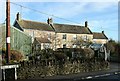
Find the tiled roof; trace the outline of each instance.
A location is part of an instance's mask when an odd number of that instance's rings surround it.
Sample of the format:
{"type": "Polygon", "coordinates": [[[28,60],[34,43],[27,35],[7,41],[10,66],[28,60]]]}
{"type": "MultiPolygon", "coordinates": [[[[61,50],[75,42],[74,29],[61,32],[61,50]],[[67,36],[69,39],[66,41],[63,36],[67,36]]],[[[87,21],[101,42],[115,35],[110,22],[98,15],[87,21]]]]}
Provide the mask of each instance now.
{"type": "Polygon", "coordinates": [[[21,21],[17,21],[20,26],[21,27],[25,29],[35,29],[43,31],[54,31],[53,28],[52,28],[46,23],[33,21],[27,20],[19,20],[21,21]]]}
{"type": "Polygon", "coordinates": [[[51,43],[47,38],[37,37],[35,37],[36,40],[41,43],[51,43]]]}
{"type": "Polygon", "coordinates": [[[93,39],[108,39],[106,35],[103,33],[93,32],[93,39]]]}
{"type": "Polygon", "coordinates": [[[62,24],[58,24],[54,23],[53,26],[55,29],[57,33],[69,33],[82,34],[92,34],[92,33],[88,27],[87,27],[76,25],[62,24]]]}

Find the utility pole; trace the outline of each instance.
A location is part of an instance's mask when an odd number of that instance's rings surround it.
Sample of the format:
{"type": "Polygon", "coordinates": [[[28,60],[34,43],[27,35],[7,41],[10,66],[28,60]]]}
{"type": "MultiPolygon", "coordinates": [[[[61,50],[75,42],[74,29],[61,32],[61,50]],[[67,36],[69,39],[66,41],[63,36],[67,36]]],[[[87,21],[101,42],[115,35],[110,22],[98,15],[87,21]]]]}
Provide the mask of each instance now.
{"type": "Polygon", "coordinates": [[[9,63],[10,59],[10,0],[7,0],[6,3],[6,19],[7,17],[6,22],[6,62],[9,63]]]}

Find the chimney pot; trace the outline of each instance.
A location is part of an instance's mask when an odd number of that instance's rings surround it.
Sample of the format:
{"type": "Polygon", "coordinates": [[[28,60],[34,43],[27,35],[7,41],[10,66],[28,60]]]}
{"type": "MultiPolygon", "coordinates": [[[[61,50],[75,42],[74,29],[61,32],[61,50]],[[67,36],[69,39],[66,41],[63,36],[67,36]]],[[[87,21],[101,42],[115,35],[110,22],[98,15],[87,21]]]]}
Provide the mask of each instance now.
{"type": "Polygon", "coordinates": [[[88,27],[88,23],[89,22],[85,21],[85,27],[88,27]]]}
{"type": "Polygon", "coordinates": [[[20,21],[20,13],[18,12],[16,16],[16,20],[20,21]]]}
{"type": "Polygon", "coordinates": [[[101,32],[104,33],[104,31],[101,32]]]}
{"type": "Polygon", "coordinates": [[[48,18],[47,23],[49,24],[53,24],[53,19],[52,18],[48,18]]]}

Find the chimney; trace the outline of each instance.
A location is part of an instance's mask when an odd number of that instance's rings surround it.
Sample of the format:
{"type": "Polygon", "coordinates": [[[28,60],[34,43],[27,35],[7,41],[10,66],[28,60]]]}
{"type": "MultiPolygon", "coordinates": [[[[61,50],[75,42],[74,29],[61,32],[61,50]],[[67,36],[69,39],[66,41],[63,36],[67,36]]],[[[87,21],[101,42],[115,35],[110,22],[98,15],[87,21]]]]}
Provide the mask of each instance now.
{"type": "Polygon", "coordinates": [[[104,31],[101,32],[104,34],[104,31]]]}
{"type": "Polygon", "coordinates": [[[88,27],[88,23],[89,22],[85,21],[85,27],[88,27]]]}
{"type": "Polygon", "coordinates": [[[16,16],[16,20],[20,21],[21,17],[20,19],[20,13],[18,12],[16,16]]]}
{"type": "Polygon", "coordinates": [[[51,25],[53,24],[53,19],[52,18],[48,18],[47,23],[51,25]]]}

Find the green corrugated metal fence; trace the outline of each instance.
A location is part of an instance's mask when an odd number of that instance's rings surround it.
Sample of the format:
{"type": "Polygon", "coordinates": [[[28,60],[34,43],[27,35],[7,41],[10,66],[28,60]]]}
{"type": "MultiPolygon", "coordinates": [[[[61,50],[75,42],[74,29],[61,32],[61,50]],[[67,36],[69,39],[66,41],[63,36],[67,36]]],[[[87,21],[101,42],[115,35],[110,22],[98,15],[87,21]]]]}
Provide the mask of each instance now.
{"type": "MultiPolygon", "coordinates": [[[[12,26],[11,27],[11,40],[10,38],[11,46],[11,50],[17,50],[21,52],[22,54],[26,55],[31,54],[32,49],[31,45],[32,41],[32,38],[28,35],[26,34],[22,31],[21,31],[18,29],[12,26]]],[[[3,35],[0,35],[0,40],[4,41],[1,43],[4,43],[2,47],[3,48],[5,49],[6,45],[5,44],[6,39],[5,41],[6,32],[6,28],[5,24],[1,24],[3,25],[0,25],[0,31],[2,31],[1,34],[3,35]]]]}

